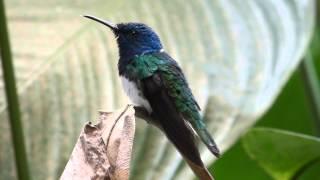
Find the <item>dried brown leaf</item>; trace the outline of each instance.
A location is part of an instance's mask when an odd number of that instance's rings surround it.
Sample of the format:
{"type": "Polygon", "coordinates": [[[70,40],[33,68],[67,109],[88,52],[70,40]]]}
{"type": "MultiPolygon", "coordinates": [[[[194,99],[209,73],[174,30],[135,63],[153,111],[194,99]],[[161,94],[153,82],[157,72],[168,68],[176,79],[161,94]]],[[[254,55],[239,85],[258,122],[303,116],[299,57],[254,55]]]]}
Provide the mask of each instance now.
{"type": "Polygon", "coordinates": [[[90,123],[86,124],[82,132],[81,133],[63,173],[60,178],[61,180],[78,179],[84,180],[85,179],[92,179],[97,180],[104,179],[125,180],[129,179],[130,164],[135,128],[135,123],[134,110],[133,106],[129,105],[123,109],[113,112],[100,112],[99,117],[99,124],[93,125],[90,123]]]}

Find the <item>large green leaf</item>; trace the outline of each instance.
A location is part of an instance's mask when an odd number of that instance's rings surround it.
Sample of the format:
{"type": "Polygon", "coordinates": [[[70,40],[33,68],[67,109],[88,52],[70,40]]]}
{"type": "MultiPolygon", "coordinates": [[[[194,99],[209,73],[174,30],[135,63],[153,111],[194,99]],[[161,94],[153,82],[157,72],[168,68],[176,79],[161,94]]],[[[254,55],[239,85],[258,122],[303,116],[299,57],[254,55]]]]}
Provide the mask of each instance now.
{"type": "MultiPolygon", "coordinates": [[[[296,176],[301,175],[303,170],[305,170],[314,163],[320,160],[320,139],[310,136],[294,133],[287,131],[279,130],[268,128],[254,128],[247,133],[243,138],[242,141],[245,148],[250,157],[257,161],[271,176],[278,180],[289,180],[296,176]]],[[[320,173],[317,175],[320,176],[320,173]]]]}
{"type": "MultiPolygon", "coordinates": [[[[116,70],[117,48],[111,33],[103,27],[87,21],[79,17],[80,14],[94,14],[116,22],[125,21],[139,21],[147,23],[159,33],[166,50],[180,63],[202,108],[210,129],[222,150],[226,150],[239,136],[242,132],[252,125],[257,119],[271,104],[298,63],[308,43],[313,28],[314,14],[313,0],[273,0],[265,1],[257,0],[251,1],[199,0],[185,1],[181,0],[145,1],[140,0],[124,1],[108,1],[97,0],[93,1],[49,0],[44,2],[32,0],[23,1],[11,0],[7,2],[16,69],[19,81],[18,86],[21,97],[22,111],[28,151],[32,173],[35,179],[56,179],[61,172],[84,122],[94,119],[97,109],[111,110],[125,105],[128,101],[122,92],[116,70]]],[[[189,168],[184,165],[178,153],[158,130],[139,121],[137,125],[131,177],[135,179],[191,179],[193,175],[189,168]]],[[[0,138],[0,177],[6,179],[14,177],[13,159],[5,112],[0,117],[5,120],[0,126],[0,131],[4,134],[0,138]]],[[[211,163],[215,158],[202,147],[203,156],[206,163],[211,163]]],[[[0,94],[0,108],[5,109],[4,97],[0,94]]]]}
{"type": "MultiPolygon", "coordinates": [[[[288,82],[272,107],[268,111],[259,121],[256,125],[258,127],[269,127],[281,129],[311,135],[315,135],[320,132],[318,129],[320,126],[313,120],[317,121],[316,116],[312,117],[312,106],[316,107],[313,101],[308,100],[309,95],[305,85],[305,79],[301,77],[301,72],[297,69],[288,82]]],[[[271,178],[265,172],[255,161],[248,157],[241,143],[238,143],[233,146],[215,163],[211,167],[217,179],[231,180],[240,177],[243,179],[249,180],[264,179],[268,180],[271,178]],[[247,166],[243,166],[244,163],[247,166]]],[[[319,17],[318,20],[318,30],[315,31],[310,48],[312,56],[319,79],[320,77],[320,33],[319,29],[320,25],[319,17]]],[[[317,164],[311,165],[314,166],[305,171],[299,179],[302,180],[308,180],[313,179],[319,175],[320,160],[317,164]]],[[[317,4],[320,8],[320,3],[317,4]]]]}

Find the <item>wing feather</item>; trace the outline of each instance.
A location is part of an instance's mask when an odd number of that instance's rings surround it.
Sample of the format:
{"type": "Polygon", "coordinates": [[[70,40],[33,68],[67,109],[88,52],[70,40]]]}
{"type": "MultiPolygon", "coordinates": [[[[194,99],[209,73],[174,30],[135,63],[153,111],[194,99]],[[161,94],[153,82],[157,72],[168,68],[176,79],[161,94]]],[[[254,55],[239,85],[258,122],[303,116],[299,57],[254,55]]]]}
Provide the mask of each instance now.
{"type": "Polygon", "coordinates": [[[188,125],[186,121],[184,121],[181,115],[177,110],[162,82],[161,76],[157,72],[153,76],[146,78],[142,80],[144,95],[148,100],[153,110],[153,115],[151,116],[158,118],[156,122],[160,124],[161,128],[168,138],[176,147],[181,154],[197,176],[201,179],[206,180],[211,180],[213,179],[211,175],[206,168],[202,161],[198,150],[195,141],[194,135],[192,129],[188,125]]]}

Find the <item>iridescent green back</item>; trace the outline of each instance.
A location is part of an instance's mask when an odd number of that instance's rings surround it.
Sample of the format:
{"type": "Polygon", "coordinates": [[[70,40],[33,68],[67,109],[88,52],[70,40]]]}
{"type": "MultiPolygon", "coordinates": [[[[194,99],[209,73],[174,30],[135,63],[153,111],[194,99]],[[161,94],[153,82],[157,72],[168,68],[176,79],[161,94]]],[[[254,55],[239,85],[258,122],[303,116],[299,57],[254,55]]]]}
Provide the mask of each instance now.
{"type": "Polygon", "coordinates": [[[198,126],[195,128],[202,128],[204,125],[200,116],[199,111],[200,109],[191,91],[185,78],[183,73],[176,62],[170,56],[165,53],[154,53],[135,57],[130,64],[126,65],[128,76],[132,79],[142,80],[155,74],[156,73],[160,75],[162,82],[163,86],[174,103],[177,109],[184,117],[187,120],[193,125],[198,126]]]}

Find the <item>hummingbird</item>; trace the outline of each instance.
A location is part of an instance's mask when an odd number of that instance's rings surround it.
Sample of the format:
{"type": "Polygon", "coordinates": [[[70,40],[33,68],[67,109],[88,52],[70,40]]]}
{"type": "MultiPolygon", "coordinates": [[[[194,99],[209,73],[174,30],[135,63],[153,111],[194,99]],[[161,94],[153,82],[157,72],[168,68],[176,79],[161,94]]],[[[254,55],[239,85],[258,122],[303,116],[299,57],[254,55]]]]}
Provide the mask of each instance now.
{"type": "Polygon", "coordinates": [[[203,119],[200,114],[200,107],[194,97],[183,72],[176,61],[167,53],[164,50],[160,38],[154,30],[145,24],[132,22],[115,24],[105,20],[89,15],[83,15],[88,18],[104,25],[111,29],[116,38],[119,51],[118,72],[125,92],[135,106],[143,107],[149,114],[158,121],[153,123],[162,130],[167,137],[175,146],[194,172],[200,179],[209,180],[213,178],[206,168],[201,159],[195,138],[196,134],[200,139],[217,158],[220,153],[218,148],[215,142],[207,130],[203,119]]]}

